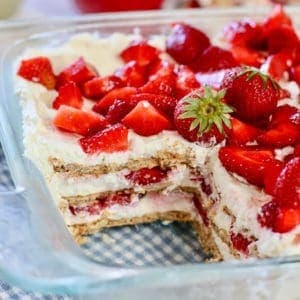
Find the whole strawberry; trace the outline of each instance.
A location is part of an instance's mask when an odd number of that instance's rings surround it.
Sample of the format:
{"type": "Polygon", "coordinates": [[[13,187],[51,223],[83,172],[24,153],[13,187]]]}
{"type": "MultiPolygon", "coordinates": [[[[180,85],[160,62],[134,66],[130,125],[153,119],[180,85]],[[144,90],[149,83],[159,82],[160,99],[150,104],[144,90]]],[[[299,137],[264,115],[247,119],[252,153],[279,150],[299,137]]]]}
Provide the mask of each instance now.
{"type": "Polygon", "coordinates": [[[247,68],[239,74],[232,77],[232,81],[227,84],[226,98],[227,102],[235,108],[235,115],[244,121],[253,122],[264,118],[268,118],[277,106],[277,103],[280,97],[280,87],[273,79],[253,68],[247,68]]]}
{"type": "Polygon", "coordinates": [[[231,107],[224,103],[223,99],[224,95],[224,91],[216,92],[209,87],[205,87],[204,90],[201,89],[190,94],[183,98],[177,103],[174,114],[174,123],[178,132],[186,139],[192,142],[202,142],[212,144],[220,143],[225,137],[225,127],[231,128],[230,115],[233,111],[231,107]]]}

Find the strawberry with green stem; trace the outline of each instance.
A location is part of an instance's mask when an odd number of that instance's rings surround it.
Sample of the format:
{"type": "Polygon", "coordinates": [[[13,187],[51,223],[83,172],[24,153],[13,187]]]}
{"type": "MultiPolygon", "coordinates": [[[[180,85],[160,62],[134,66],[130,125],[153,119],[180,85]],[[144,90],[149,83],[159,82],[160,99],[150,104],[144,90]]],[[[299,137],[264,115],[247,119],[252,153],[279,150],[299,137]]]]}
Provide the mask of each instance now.
{"type": "Polygon", "coordinates": [[[177,103],[174,114],[174,123],[179,133],[186,139],[192,142],[217,143],[221,142],[226,137],[226,127],[231,129],[230,114],[234,110],[223,101],[225,92],[221,91],[217,92],[209,87],[204,87],[206,88],[194,92],[186,96],[177,103]]]}

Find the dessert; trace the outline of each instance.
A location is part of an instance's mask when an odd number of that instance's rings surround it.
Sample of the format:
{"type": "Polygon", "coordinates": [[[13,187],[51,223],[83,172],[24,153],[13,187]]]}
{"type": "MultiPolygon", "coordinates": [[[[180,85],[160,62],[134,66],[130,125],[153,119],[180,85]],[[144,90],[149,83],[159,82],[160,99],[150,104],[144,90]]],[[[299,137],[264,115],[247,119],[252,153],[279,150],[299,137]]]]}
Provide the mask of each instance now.
{"type": "Polygon", "coordinates": [[[101,228],[161,220],[193,222],[202,246],[215,259],[280,256],[300,253],[300,196],[299,192],[300,164],[299,149],[300,139],[299,80],[299,40],[291,21],[279,5],[261,24],[246,20],[234,22],[226,27],[219,45],[213,43],[205,33],[184,23],[174,24],[167,36],[152,36],[146,40],[138,34],[127,35],[116,33],[104,38],[89,34],[77,35],[60,48],[28,49],[17,63],[16,89],[22,108],[25,154],[39,168],[70,231],[78,242],[82,241],[85,235],[94,233],[101,228]]]}

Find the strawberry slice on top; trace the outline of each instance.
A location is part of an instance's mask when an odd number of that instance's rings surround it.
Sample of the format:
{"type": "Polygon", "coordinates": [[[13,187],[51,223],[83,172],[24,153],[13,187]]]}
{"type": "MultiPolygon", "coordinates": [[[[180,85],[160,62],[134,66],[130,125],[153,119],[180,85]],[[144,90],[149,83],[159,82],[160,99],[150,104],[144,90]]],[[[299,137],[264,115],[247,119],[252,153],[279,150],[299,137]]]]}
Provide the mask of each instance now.
{"type": "Polygon", "coordinates": [[[110,153],[124,151],[128,150],[129,145],[128,138],[128,129],[121,124],[115,124],[115,125],[108,127],[103,130],[96,133],[96,134],[85,137],[80,139],[79,142],[84,152],[88,154],[98,154],[102,152],[110,153]]]}
{"type": "Polygon", "coordinates": [[[22,77],[27,80],[39,83],[43,85],[48,89],[54,89],[56,82],[56,78],[53,72],[52,67],[50,60],[46,57],[37,57],[21,61],[21,64],[18,70],[18,75],[22,77]]]}
{"type": "Polygon", "coordinates": [[[54,101],[53,100],[52,106],[54,109],[58,109],[61,105],[65,105],[80,109],[82,107],[83,101],[80,90],[74,82],[70,82],[59,88],[58,95],[54,101]]]}
{"type": "Polygon", "coordinates": [[[225,139],[225,132],[224,127],[231,128],[230,115],[233,111],[223,100],[225,92],[223,91],[217,92],[206,86],[203,91],[202,89],[193,92],[182,99],[177,103],[174,114],[174,123],[178,132],[186,139],[192,142],[218,143],[225,139]]]}
{"type": "Polygon", "coordinates": [[[108,123],[104,117],[100,115],[90,112],[83,111],[79,109],[74,108],[70,106],[61,105],[58,110],[53,120],[53,124],[58,128],[65,131],[79,134],[84,136],[98,131],[106,127],[108,123]]]}
{"type": "Polygon", "coordinates": [[[172,125],[170,121],[161,113],[147,101],[140,101],[135,107],[132,111],[131,111],[122,119],[122,123],[127,127],[132,129],[138,134],[144,136],[149,136],[157,134],[164,130],[168,130],[172,129],[172,125]]]}

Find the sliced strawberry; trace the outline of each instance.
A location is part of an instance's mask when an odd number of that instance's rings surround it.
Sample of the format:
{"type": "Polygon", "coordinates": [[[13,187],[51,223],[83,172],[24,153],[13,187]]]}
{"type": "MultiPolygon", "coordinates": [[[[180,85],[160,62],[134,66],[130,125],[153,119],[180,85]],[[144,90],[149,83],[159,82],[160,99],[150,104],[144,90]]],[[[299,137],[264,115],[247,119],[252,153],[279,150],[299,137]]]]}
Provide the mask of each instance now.
{"type": "Polygon", "coordinates": [[[36,57],[31,59],[23,60],[22,59],[21,64],[18,70],[18,75],[30,81],[36,82],[41,84],[45,86],[47,89],[52,89],[55,87],[56,79],[54,74],[52,68],[50,60],[46,57],[36,57]]]}
{"type": "Polygon", "coordinates": [[[146,76],[146,70],[145,66],[143,66],[139,65],[136,61],[130,61],[123,66],[118,69],[115,73],[115,75],[121,78],[123,82],[125,82],[127,86],[132,87],[139,87],[145,84],[147,79],[146,76]]]}
{"type": "Polygon", "coordinates": [[[221,148],[219,152],[219,158],[225,168],[229,171],[237,174],[243,177],[250,183],[258,186],[262,186],[264,181],[264,171],[265,163],[273,159],[274,157],[272,151],[268,150],[254,150],[250,148],[241,148],[233,146],[226,146],[221,148]]]}
{"type": "Polygon", "coordinates": [[[139,93],[164,94],[162,95],[174,96],[175,93],[176,77],[174,73],[173,74],[160,76],[157,75],[152,77],[145,85],[141,86],[138,90],[139,93]]]}
{"type": "Polygon", "coordinates": [[[300,110],[295,107],[288,105],[282,105],[284,106],[277,107],[277,108],[273,114],[272,113],[270,124],[271,127],[276,126],[279,124],[286,123],[291,123],[298,126],[299,124],[300,126],[300,110]]]}
{"type": "Polygon", "coordinates": [[[288,162],[283,169],[278,177],[276,181],[275,200],[280,207],[295,208],[300,209],[300,157],[295,157],[288,162]]]}
{"type": "Polygon", "coordinates": [[[94,99],[98,99],[102,97],[109,92],[114,89],[123,87],[124,85],[123,81],[118,77],[114,75],[110,75],[112,76],[100,77],[96,77],[84,83],[82,90],[83,90],[83,95],[87,98],[94,99]]]}
{"type": "Polygon", "coordinates": [[[92,202],[82,206],[74,206],[70,205],[69,208],[71,212],[73,215],[77,215],[81,213],[88,213],[88,215],[97,215],[106,207],[104,207],[102,199],[100,199],[98,200],[92,201],[92,202]]]}
{"type": "Polygon", "coordinates": [[[277,179],[284,167],[284,163],[281,161],[277,160],[273,159],[275,160],[271,160],[265,163],[264,174],[264,182],[265,192],[269,194],[274,196],[275,195],[277,186],[276,185],[277,179]]]}
{"type": "Polygon", "coordinates": [[[110,106],[108,111],[106,115],[106,118],[109,123],[114,124],[120,122],[130,111],[135,106],[132,106],[127,102],[121,99],[115,99],[112,105],[110,106]]]}
{"type": "Polygon", "coordinates": [[[174,74],[174,70],[175,66],[174,63],[169,62],[169,61],[158,59],[154,61],[147,66],[147,72],[146,72],[149,79],[151,80],[157,77],[165,76],[169,76],[174,74]]]}
{"type": "Polygon", "coordinates": [[[96,154],[102,152],[106,152],[108,153],[124,151],[128,150],[128,129],[120,124],[115,124],[115,125],[108,127],[103,130],[98,132],[91,136],[85,137],[80,139],[79,142],[84,152],[90,154],[96,154]]]}
{"type": "Polygon", "coordinates": [[[93,106],[93,111],[97,112],[101,114],[105,114],[108,112],[109,108],[114,102],[116,99],[125,101],[125,102],[129,103],[131,96],[135,94],[136,92],[136,88],[132,87],[122,87],[124,88],[115,89],[111,91],[108,93],[93,106]]]}
{"type": "Polygon", "coordinates": [[[243,253],[243,254],[247,255],[249,254],[249,250],[248,247],[251,243],[253,241],[248,240],[243,234],[239,233],[235,233],[231,232],[230,237],[233,247],[238,251],[243,253]]]}
{"type": "Polygon", "coordinates": [[[267,34],[274,29],[284,25],[292,26],[292,22],[290,17],[284,12],[282,5],[278,4],[276,5],[275,5],[271,13],[268,15],[263,24],[263,27],[266,33],[267,34]]]}
{"type": "Polygon", "coordinates": [[[288,71],[292,63],[293,59],[293,54],[289,51],[283,51],[272,55],[267,58],[266,64],[268,65],[268,69],[267,71],[274,79],[279,80],[284,78],[284,74],[288,71]]]}
{"type": "Polygon", "coordinates": [[[172,125],[168,119],[152,106],[149,102],[145,101],[140,101],[132,111],[123,118],[122,123],[129,128],[133,129],[137,134],[144,136],[149,136],[157,134],[163,130],[168,130],[172,128],[172,125]]]}
{"type": "Polygon", "coordinates": [[[58,109],[61,105],[65,105],[80,109],[82,107],[83,101],[80,90],[74,82],[70,82],[59,88],[58,95],[52,104],[53,109],[58,109]]]}
{"type": "Polygon", "coordinates": [[[231,124],[232,126],[230,131],[229,132],[229,136],[228,138],[229,142],[238,145],[245,145],[249,142],[251,142],[255,141],[260,131],[259,129],[251,125],[245,123],[235,118],[231,118],[231,124]]]}
{"type": "Polygon", "coordinates": [[[148,168],[143,168],[136,171],[133,171],[124,177],[133,183],[137,185],[147,185],[156,183],[160,182],[166,178],[167,176],[167,171],[162,170],[158,167],[155,167],[150,169],[148,168]]]}
{"type": "Polygon", "coordinates": [[[134,42],[130,44],[127,48],[122,51],[120,55],[124,62],[135,61],[140,65],[142,66],[146,66],[147,65],[153,61],[158,58],[159,50],[154,47],[148,44],[147,42],[143,41],[134,41],[134,42]]]}
{"type": "Polygon", "coordinates": [[[131,102],[132,104],[136,104],[140,102],[141,101],[147,101],[157,109],[162,112],[168,116],[173,117],[173,115],[177,102],[178,102],[176,98],[169,96],[161,94],[160,94],[140,93],[142,94],[136,94],[131,97],[131,102]]]}
{"type": "Polygon", "coordinates": [[[265,203],[261,208],[261,209],[257,217],[258,222],[264,227],[270,228],[274,228],[273,227],[276,221],[276,219],[279,213],[279,209],[278,204],[273,201],[272,201],[265,203]]]}
{"type": "Polygon", "coordinates": [[[69,106],[61,105],[58,110],[56,116],[54,117],[53,124],[57,127],[62,130],[79,134],[83,135],[87,135],[95,132],[104,128],[108,124],[105,118],[97,114],[90,112],[86,112],[69,106]]]}
{"type": "Polygon", "coordinates": [[[98,75],[97,71],[84,60],[83,57],[79,57],[76,61],[67,67],[58,75],[56,85],[56,89],[58,89],[65,84],[72,81],[79,85],[97,76],[99,76],[98,75]]]}
{"type": "Polygon", "coordinates": [[[230,49],[233,56],[236,62],[241,65],[253,66],[254,67],[259,67],[265,60],[264,56],[258,51],[255,50],[248,47],[243,46],[239,46],[233,45],[230,49]]]}
{"type": "Polygon", "coordinates": [[[300,85],[300,65],[293,67],[291,67],[290,71],[290,75],[291,79],[295,81],[300,85]]]}
{"type": "Polygon", "coordinates": [[[179,65],[176,69],[175,71],[177,75],[176,86],[176,96],[179,100],[180,99],[188,94],[194,90],[200,88],[200,85],[196,78],[196,77],[193,71],[186,66],[182,65],[179,65]]]}
{"type": "Polygon", "coordinates": [[[268,49],[270,53],[277,53],[281,51],[286,50],[296,49],[298,45],[299,41],[298,37],[294,29],[290,26],[286,25],[282,25],[281,27],[275,28],[269,32],[267,39],[268,49]]]}
{"type": "Polygon", "coordinates": [[[196,72],[210,72],[218,70],[226,69],[238,66],[238,62],[235,59],[230,51],[222,49],[218,47],[214,46],[211,46],[204,50],[202,54],[197,57],[189,66],[192,69],[196,72]]]}
{"type": "Polygon", "coordinates": [[[118,205],[125,206],[131,203],[132,199],[131,194],[124,192],[120,192],[113,194],[106,197],[103,201],[103,202],[104,207],[110,207],[114,205],[118,205]]]}
{"type": "Polygon", "coordinates": [[[210,44],[209,38],[201,31],[195,28],[183,23],[178,23],[173,25],[172,30],[170,34],[167,39],[166,44],[167,53],[173,57],[178,63],[185,64],[191,63],[194,59],[204,51],[210,44]]]}
{"type": "Polygon", "coordinates": [[[293,156],[296,157],[300,157],[300,144],[299,144],[295,146],[293,156]]]}

